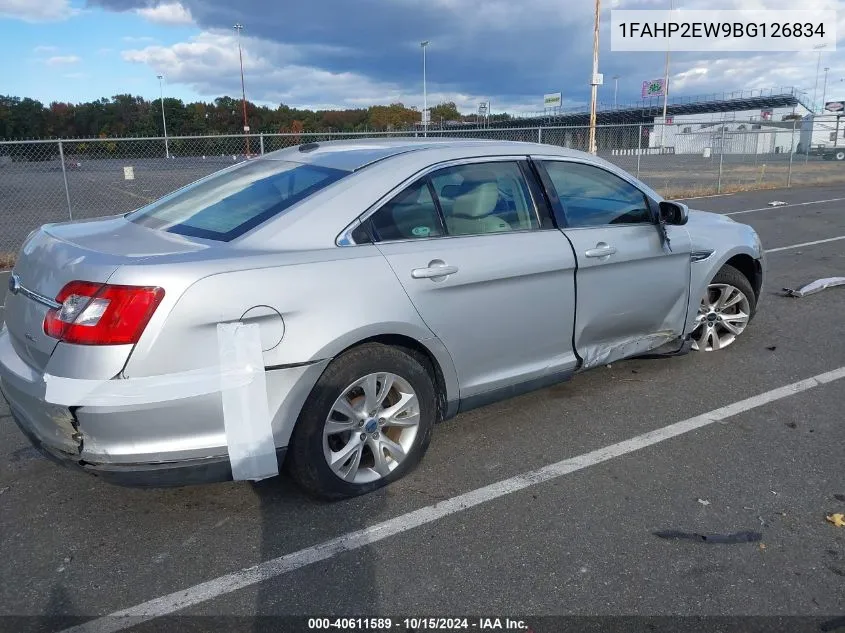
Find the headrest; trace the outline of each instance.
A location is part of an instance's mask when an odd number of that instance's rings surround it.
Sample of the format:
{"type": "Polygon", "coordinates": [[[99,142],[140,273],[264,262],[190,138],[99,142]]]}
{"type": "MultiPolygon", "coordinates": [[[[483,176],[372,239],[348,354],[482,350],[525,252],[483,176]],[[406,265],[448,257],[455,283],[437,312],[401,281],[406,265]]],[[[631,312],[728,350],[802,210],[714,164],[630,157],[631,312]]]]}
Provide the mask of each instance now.
{"type": "Polygon", "coordinates": [[[495,180],[480,183],[475,185],[466,193],[457,197],[455,200],[452,212],[455,216],[483,217],[492,213],[497,206],[499,195],[497,182],[495,180]]]}

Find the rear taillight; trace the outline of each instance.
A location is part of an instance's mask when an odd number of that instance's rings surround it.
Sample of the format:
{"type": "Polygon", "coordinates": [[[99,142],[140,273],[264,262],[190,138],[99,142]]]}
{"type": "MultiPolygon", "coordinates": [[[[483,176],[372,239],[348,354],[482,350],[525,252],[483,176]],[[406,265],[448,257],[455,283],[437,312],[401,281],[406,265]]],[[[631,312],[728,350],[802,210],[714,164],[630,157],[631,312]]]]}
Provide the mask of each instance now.
{"type": "Polygon", "coordinates": [[[43,327],[45,334],[64,342],[83,345],[115,345],[136,343],[165,294],[164,289],[159,287],[144,287],[102,284],[83,281],[72,281],[63,287],[55,299],[62,307],[49,310],[45,318],[43,327]]]}

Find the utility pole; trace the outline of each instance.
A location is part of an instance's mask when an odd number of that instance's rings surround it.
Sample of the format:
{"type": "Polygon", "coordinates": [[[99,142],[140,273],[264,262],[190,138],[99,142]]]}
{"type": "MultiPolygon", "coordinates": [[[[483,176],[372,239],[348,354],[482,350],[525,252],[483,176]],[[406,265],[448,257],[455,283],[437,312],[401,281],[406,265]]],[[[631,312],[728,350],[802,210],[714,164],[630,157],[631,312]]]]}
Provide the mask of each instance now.
{"type": "Polygon", "coordinates": [[[596,116],[598,76],[599,38],[600,14],[600,4],[601,0],[595,0],[594,32],[593,45],[593,58],[591,84],[590,128],[589,129],[589,152],[593,154],[597,154],[596,139],[596,116]]]}
{"type": "Polygon", "coordinates": [[[165,113],[163,97],[163,84],[162,86],[163,75],[159,74],[157,77],[159,81],[160,87],[160,98],[163,126],[165,145],[166,153],[166,157],[170,159],[166,124],[166,120],[165,113]]]}
{"type": "Polygon", "coordinates": [[[236,23],[233,28],[234,28],[237,34],[237,38],[239,54],[242,89],[243,126],[245,136],[246,150],[246,156],[248,159],[250,155],[249,140],[248,134],[250,130],[248,123],[246,102],[245,95],[245,88],[241,42],[241,32],[244,27],[241,23],[236,23]]]}
{"type": "MultiPolygon", "coordinates": [[[[665,137],[668,101],[669,89],[670,48],[670,45],[667,41],[667,49],[665,59],[665,63],[664,84],[663,89],[664,93],[663,114],[662,112],[663,122],[661,129],[661,141],[660,145],[661,151],[665,144],[665,137]]],[[[670,12],[673,10],[673,0],[670,0],[670,4],[669,8],[670,12]]]]}
{"type": "Polygon", "coordinates": [[[425,40],[420,43],[423,53],[423,86],[424,106],[422,115],[424,131],[424,136],[427,137],[427,133],[429,120],[429,115],[427,105],[427,95],[426,72],[426,49],[430,42],[431,41],[425,40]]]}

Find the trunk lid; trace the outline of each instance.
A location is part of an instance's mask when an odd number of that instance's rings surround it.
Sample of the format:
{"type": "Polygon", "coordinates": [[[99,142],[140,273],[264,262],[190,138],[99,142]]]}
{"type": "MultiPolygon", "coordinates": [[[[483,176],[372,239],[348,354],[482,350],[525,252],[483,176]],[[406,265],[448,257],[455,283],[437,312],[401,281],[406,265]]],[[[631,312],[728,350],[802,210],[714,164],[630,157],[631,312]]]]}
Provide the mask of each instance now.
{"type": "Polygon", "coordinates": [[[43,371],[58,343],[57,339],[47,336],[43,330],[44,318],[60,290],[70,281],[77,280],[105,283],[121,265],[137,262],[150,257],[188,252],[207,248],[206,244],[178,235],[148,229],[128,221],[120,216],[70,223],[46,225],[37,230],[25,243],[20,251],[10,280],[5,302],[5,320],[12,344],[19,356],[34,368],[43,371]]]}

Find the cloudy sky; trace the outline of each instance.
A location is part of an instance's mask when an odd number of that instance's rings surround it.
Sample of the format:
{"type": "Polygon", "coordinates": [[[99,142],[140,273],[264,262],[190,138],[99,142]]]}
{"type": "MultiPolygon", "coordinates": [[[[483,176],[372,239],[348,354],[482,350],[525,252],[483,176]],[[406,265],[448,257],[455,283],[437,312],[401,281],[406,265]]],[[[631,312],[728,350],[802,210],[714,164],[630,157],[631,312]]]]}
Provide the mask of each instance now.
{"type": "MultiPolygon", "coordinates": [[[[37,98],[42,101],[85,101],[123,92],[158,98],[158,74],[166,75],[165,94],[188,100],[240,95],[238,55],[232,24],[242,23],[247,96],[255,102],[320,108],[357,107],[397,101],[422,106],[422,60],[420,40],[431,40],[427,55],[429,104],[452,99],[467,113],[480,101],[491,100],[493,111],[530,112],[541,109],[543,93],[561,91],[566,105],[577,105],[588,100],[592,53],[593,0],[151,0],[0,0],[0,59],[4,59],[1,93],[37,98]]],[[[675,95],[698,95],[743,89],[794,86],[813,92],[818,54],[806,53],[677,53],[672,56],[670,88],[675,95]]],[[[606,83],[600,90],[600,101],[613,102],[613,75],[619,75],[618,102],[636,101],[642,80],[663,76],[663,54],[611,52],[608,29],[610,8],[668,8],[669,0],[603,0],[600,68],[606,83]]],[[[675,0],[675,7],[796,9],[795,0],[675,0]]],[[[827,98],[845,98],[845,55],[840,51],[823,53],[821,67],[829,67],[827,98]]],[[[845,0],[801,0],[800,8],[845,9],[845,0]]],[[[840,20],[839,37],[845,34],[845,25],[840,20]]]]}

